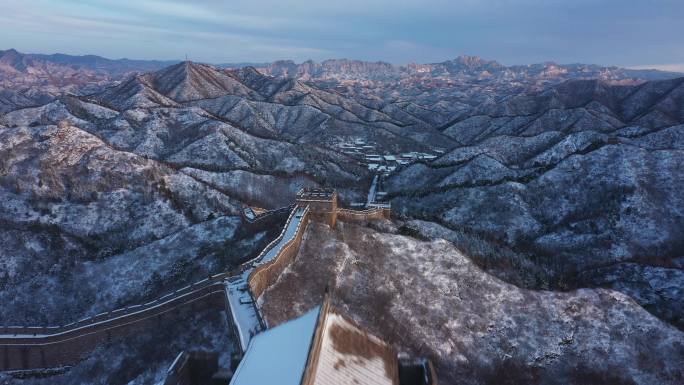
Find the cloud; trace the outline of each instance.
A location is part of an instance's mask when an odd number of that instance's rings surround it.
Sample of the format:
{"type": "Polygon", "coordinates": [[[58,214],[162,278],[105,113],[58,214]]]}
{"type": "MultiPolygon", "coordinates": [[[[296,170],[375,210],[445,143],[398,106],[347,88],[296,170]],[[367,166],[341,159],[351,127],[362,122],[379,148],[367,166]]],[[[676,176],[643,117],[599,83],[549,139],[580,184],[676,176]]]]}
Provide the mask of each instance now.
{"type": "Polygon", "coordinates": [[[142,1],[136,0],[121,0],[114,3],[113,7],[134,15],[141,14],[162,19],[177,20],[184,20],[197,23],[209,23],[237,28],[259,30],[281,28],[298,24],[298,20],[272,15],[251,14],[241,13],[237,10],[228,10],[214,7],[198,2],[186,2],[151,0],[142,1]]]}
{"type": "Polygon", "coordinates": [[[684,63],[684,2],[672,0],[382,0],[346,0],[342,2],[310,0],[199,0],[191,2],[175,0],[34,0],[30,1],[4,0],[0,5],[0,47],[15,47],[24,51],[90,53],[111,56],[182,58],[186,52],[201,61],[267,61],[286,58],[302,61],[311,58],[317,60],[338,57],[391,61],[395,63],[440,61],[462,54],[472,54],[499,60],[506,64],[520,64],[550,60],[561,62],[585,62],[633,66],[643,63],[684,63]]]}
{"type": "Polygon", "coordinates": [[[666,64],[651,64],[632,66],[626,68],[633,69],[652,69],[664,71],[684,73],[684,63],[670,63],[666,64]]]}

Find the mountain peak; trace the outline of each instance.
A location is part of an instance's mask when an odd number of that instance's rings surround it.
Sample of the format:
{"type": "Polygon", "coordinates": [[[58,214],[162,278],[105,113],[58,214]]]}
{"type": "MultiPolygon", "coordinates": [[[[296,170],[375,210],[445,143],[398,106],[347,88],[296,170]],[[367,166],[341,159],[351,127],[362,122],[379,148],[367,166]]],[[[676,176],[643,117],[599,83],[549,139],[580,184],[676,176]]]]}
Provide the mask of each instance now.
{"type": "Polygon", "coordinates": [[[475,55],[467,55],[463,54],[456,57],[455,61],[460,62],[465,64],[468,63],[481,63],[486,61],[479,56],[475,55]]]}
{"type": "Polygon", "coordinates": [[[254,92],[238,80],[215,67],[205,64],[188,61],[184,61],[151,74],[151,81],[155,89],[166,96],[178,102],[184,102],[201,99],[214,98],[225,95],[255,96],[254,92]]]}
{"type": "Polygon", "coordinates": [[[26,62],[25,64],[26,55],[23,54],[12,48],[5,51],[0,51],[0,63],[13,68],[19,71],[24,71],[27,67],[26,62]]]}
{"type": "Polygon", "coordinates": [[[488,67],[491,68],[499,68],[504,67],[499,63],[492,60],[487,60],[482,58],[478,56],[460,55],[455,59],[450,62],[454,63],[470,69],[476,69],[488,67]]]}

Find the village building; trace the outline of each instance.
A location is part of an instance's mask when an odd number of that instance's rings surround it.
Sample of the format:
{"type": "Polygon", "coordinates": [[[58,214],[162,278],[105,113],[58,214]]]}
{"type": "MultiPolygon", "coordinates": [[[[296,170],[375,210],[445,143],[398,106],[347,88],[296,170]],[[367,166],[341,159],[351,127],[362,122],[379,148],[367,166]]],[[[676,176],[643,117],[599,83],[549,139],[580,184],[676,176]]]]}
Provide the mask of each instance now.
{"type": "Polygon", "coordinates": [[[378,163],[380,162],[384,162],[384,160],[382,156],[377,154],[366,154],[366,160],[369,162],[374,162],[378,163]]]}

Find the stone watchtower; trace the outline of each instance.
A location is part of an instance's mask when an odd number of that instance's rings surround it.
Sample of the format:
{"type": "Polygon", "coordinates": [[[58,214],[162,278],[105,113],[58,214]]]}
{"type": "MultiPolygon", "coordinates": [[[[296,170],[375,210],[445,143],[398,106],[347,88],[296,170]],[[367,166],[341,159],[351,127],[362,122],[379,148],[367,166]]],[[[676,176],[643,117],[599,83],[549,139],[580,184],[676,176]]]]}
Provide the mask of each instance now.
{"type": "Polygon", "coordinates": [[[310,210],[310,216],[314,219],[327,221],[331,227],[335,227],[337,216],[337,193],[334,189],[312,188],[303,188],[297,193],[296,200],[297,205],[304,206],[309,206],[310,210]]]}

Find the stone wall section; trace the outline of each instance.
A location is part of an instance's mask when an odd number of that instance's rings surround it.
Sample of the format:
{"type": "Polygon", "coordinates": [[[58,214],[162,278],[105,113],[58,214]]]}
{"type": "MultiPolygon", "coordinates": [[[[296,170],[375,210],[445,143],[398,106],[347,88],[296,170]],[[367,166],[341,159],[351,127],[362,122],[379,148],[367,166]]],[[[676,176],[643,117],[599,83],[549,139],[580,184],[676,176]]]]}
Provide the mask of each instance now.
{"type": "Polygon", "coordinates": [[[225,300],[223,279],[224,275],[220,274],[197,286],[192,285],[167,295],[149,303],[117,310],[81,320],[73,324],[57,327],[0,327],[0,370],[25,370],[63,366],[78,362],[88,353],[100,344],[114,339],[141,332],[142,329],[159,326],[162,320],[169,317],[175,318],[184,312],[194,312],[201,308],[225,308],[225,300]]]}
{"type": "Polygon", "coordinates": [[[346,222],[358,222],[378,220],[385,219],[390,219],[390,215],[391,213],[389,208],[381,208],[379,207],[361,211],[344,209],[337,209],[337,219],[346,222]]]}
{"type": "MultiPolygon", "coordinates": [[[[227,308],[225,279],[232,274],[227,272],[214,275],[175,291],[148,303],[132,306],[103,313],[62,326],[33,327],[29,326],[0,326],[0,371],[36,369],[63,366],[78,362],[98,345],[113,339],[140,332],[145,328],[158,326],[164,317],[177,317],[180,312],[192,312],[201,308],[227,308]]],[[[378,220],[390,218],[390,208],[376,208],[360,211],[337,208],[336,199],[332,202],[309,202],[292,239],[283,245],[272,260],[257,267],[249,274],[248,283],[253,298],[257,299],[274,283],[297,255],[309,220],[322,220],[334,226],[337,218],[346,222],[378,220]],[[310,204],[319,205],[312,211],[310,204]]],[[[292,206],[260,215],[257,220],[245,224],[250,227],[260,228],[280,219],[292,206]]],[[[298,207],[294,207],[281,234],[262,251],[253,261],[257,261],[280,242],[298,207]]]]}
{"type": "Polygon", "coordinates": [[[280,248],[276,256],[270,261],[256,268],[250,275],[248,282],[254,298],[259,298],[267,288],[274,284],[280,275],[289,264],[293,261],[297,254],[306,228],[310,218],[310,210],[307,209],[301,219],[296,230],[294,237],[280,248]]]}

